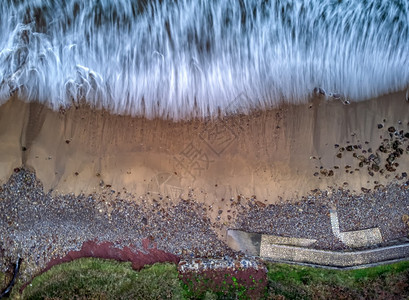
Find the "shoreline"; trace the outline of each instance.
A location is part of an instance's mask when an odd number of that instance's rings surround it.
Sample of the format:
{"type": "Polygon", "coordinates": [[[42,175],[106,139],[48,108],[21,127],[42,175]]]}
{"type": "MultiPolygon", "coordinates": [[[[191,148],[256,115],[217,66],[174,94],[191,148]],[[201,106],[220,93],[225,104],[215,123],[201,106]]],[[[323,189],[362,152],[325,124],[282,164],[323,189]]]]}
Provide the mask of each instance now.
{"type": "Polygon", "coordinates": [[[176,123],[115,115],[86,108],[70,109],[64,112],[54,112],[37,103],[24,103],[14,98],[0,108],[0,196],[2,241],[0,246],[4,250],[3,269],[6,260],[22,253],[29,258],[25,263],[27,276],[31,276],[43,267],[49,258],[63,257],[70,251],[79,251],[85,241],[96,240],[142,249],[142,240],[148,239],[156,243],[159,250],[181,257],[220,257],[233,252],[226,243],[228,228],[277,236],[317,240],[313,247],[320,249],[343,250],[349,249],[341,234],[375,228],[382,236],[381,246],[408,236],[409,228],[402,220],[403,215],[409,215],[409,180],[405,171],[409,169],[409,137],[409,121],[402,92],[375,100],[347,105],[337,102],[324,102],[317,98],[308,105],[284,106],[278,109],[206,121],[195,120],[176,123]],[[338,233],[334,231],[330,215],[335,208],[338,212],[339,222],[338,233]]]}
{"type": "Polygon", "coordinates": [[[5,271],[10,261],[15,261],[19,257],[23,257],[22,275],[24,280],[28,280],[53,263],[76,257],[88,248],[83,245],[93,244],[109,245],[109,252],[95,247],[86,251],[106,257],[112,253],[122,259],[141,257],[150,261],[160,259],[220,258],[226,256],[234,257],[245,253],[231,249],[228,241],[216,233],[230,229],[261,233],[265,235],[309,239],[317,241],[307,248],[346,252],[367,249],[371,249],[398,244],[400,240],[407,242],[409,227],[402,219],[403,215],[409,214],[409,184],[400,185],[395,184],[356,196],[341,190],[335,191],[329,196],[326,191],[320,191],[314,196],[308,196],[298,203],[291,203],[262,206],[255,200],[237,199],[229,205],[233,216],[228,222],[211,220],[212,208],[196,202],[194,198],[183,199],[178,202],[170,203],[164,199],[151,203],[146,199],[137,204],[134,200],[122,198],[120,194],[109,191],[99,194],[83,195],[75,196],[71,194],[57,195],[43,191],[43,186],[32,172],[21,169],[12,174],[10,180],[0,188],[0,208],[3,213],[0,223],[0,240],[1,269],[5,271]],[[335,204],[338,210],[341,232],[377,227],[382,235],[381,243],[364,247],[351,248],[338,239],[331,230],[331,222],[329,213],[335,204]],[[123,254],[116,250],[123,249],[123,254]]]}
{"type": "Polygon", "coordinates": [[[347,188],[356,193],[361,192],[361,188],[371,189],[380,184],[386,185],[391,179],[409,168],[409,151],[406,147],[408,138],[402,137],[402,153],[395,171],[391,172],[368,174],[366,161],[363,167],[359,165],[358,157],[368,159],[371,153],[380,155],[379,170],[388,158],[377,150],[389,135],[388,129],[393,126],[398,134],[401,129],[405,135],[409,130],[409,119],[405,111],[404,91],[367,101],[342,105],[340,101],[326,101],[317,98],[308,104],[296,105],[283,105],[279,108],[266,111],[257,111],[248,116],[240,115],[203,121],[197,120],[174,122],[157,119],[152,120],[115,115],[106,112],[85,107],[71,108],[66,111],[55,112],[38,103],[25,103],[13,98],[0,107],[0,183],[5,183],[15,167],[19,166],[34,170],[46,189],[62,193],[88,193],[99,192],[105,187],[129,192],[137,196],[153,195],[176,199],[194,192],[197,200],[206,203],[241,197],[254,197],[267,204],[299,198],[315,190],[340,187],[347,188]]]}

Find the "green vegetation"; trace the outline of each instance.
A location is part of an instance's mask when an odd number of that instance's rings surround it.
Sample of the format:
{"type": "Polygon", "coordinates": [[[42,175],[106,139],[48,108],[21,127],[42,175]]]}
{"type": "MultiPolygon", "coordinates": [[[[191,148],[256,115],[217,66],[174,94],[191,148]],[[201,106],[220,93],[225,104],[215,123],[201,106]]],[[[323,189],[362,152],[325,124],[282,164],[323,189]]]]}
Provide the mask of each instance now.
{"type": "Polygon", "coordinates": [[[409,262],[402,262],[394,264],[378,266],[371,268],[343,271],[313,268],[293,265],[267,263],[268,271],[268,298],[273,299],[282,296],[288,299],[311,299],[315,298],[330,299],[340,299],[363,298],[373,299],[380,298],[384,299],[393,298],[409,299],[409,262]]]}
{"type": "Polygon", "coordinates": [[[6,275],[4,273],[0,272],[0,293],[5,287],[6,289],[7,284],[6,279],[6,275]]]}
{"type": "Polygon", "coordinates": [[[35,278],[31,284],[24,290],[23,299],[42,299],[46,298],[63,299],[73,299],[77,298],[88,299],[178,299],[182,298],[182,289],[178,277],[177,266],[170,264],[157,264],[145,268],[138,272],[134,271],[131,267],[131,263],[121,263],[110,260],[84,258],[56,266],[47,272],[35,278]]]}
{"type": "MultiPolygon", "coordinates": [[[[235,277],[229,274],[218,272],[211,274],[200,274],[202,275],[189,274],[184,278],[181,279],[184,290],[185,290],[184,295],[185,299],[247,299],[251,296],[258,299],[262,294],[259,288],[257,292],[256,288],[259,285],[255,282],[251,282],[251,278],[249,278],[250,283],[246,286],[242,280],[239,280],[235,277]]],[[[263,285],[261,291],[264,291],[263,285]]]]}
{"type": "Polygon", "coordinates": [[[0,272],[0,293],[1,293],[8,287],[11,280],[13,276],[14,275],[10,272],[6,272],[4,273],[0,272]]]}
{"type": "MultiPolygon", "coordinates": [[[[187,283],[179,278],[177,266],[172,264],[157,264],[145,268],[138,272],[133,270],[130,263],[122,263],[110,260],[90,258],[85,258],[59,265],[39,276],[34,279],[21,296],[22,299],[72,299],[76,298],[87,299],[229,299],[245,299],[252,286],[243,286],[235,276],[223,274],[222,280],[216,280],[223,285],[220,289],[215,289],[214,284],[209,278],[191,277],[199,285],[191,285],[193,281],[187,283]]],[[[392,298],[409,299],[409,262],[402,262],[394,264],[380,266],[372,268],[343,271],[329,270],[293,265],[267,263],[268,273],[268,282],[265,299],[349,299],[353,298],[380,299],[388,299],[392,298]]],[[[15,287],[12,298],[20,298],[18,291],[21,281],[15,287]]],[[[4,284],[4,274],[0,274],[0,282],[4,284]]]]}

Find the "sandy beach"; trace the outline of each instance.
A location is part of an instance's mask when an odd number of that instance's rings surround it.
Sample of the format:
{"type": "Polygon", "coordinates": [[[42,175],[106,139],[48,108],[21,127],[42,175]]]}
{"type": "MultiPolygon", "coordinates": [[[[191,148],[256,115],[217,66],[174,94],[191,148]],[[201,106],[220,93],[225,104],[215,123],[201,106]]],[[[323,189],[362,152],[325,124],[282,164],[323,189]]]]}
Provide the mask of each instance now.
{"type": "MultiPolygon", "coordinates": [[[[178,123],[158,119],[150,120],[134,117],[113,115],[105,111],[82,107],[55,112],[38,103],[25,103],[13,98],[0,108],[0,182],[4,183],[16,167],[25,167],[35,171],[38,179],[44,184],[45,192],[81,194],[98,193],[108,189],[150,199],[169,199],[173,201],[189,197],[212,207],[211,219],[228,221],[227,205],[230,199],[255,199],[264,205],[290,201],[295,201],[317,189],[324,190],[341,187],[358,194],[367,189],[396,180],[395,176],[405,180],[401,173],[409,169],[408,145],[398,146],[405,151],[396,161],[399,165],[394,172],[383,170],[388,155],[380,152],[379,147],[390,134],[409,131],[408,105],[402,92],[367,101],[344,106],[340,101],[326,101],[322,99],[314,99],[307,105],[284,105],[278,109],[256,112],[248,116],[221,117],[214,120],[194,120],[178,123]],[[373,163],[368,159],[371,154],[379,156],[379,172],[369,171],[373,163]],[[391,133],[387,129],[393,126],[396,130],[391,133]]],[[[238,97],[231,105],[245,100],[238,97]]],[[[409,140],[402,136],[402,142],[409,140]]]]}
{"type": "MultiPolygon", "coordinates": [[[[158,119],[150,120],[136,117],[112,115],[105,111],[81,107],[55,112],[38,103],[25,103],[13,98],[0,108],[0,182],[4,183],[8,179],[14,168],[23,166],[34,170],[46,189],[59,193],[90,193],[99,191],[107,186],[117,191],[126,191],[138,196],[149,194],[176,199],[193,193],[198,202],[219,205],[223,199],[242,197],[253,198],[267,204],[299,198],[312,190],[333,187],[346,187],[353,192],[361,193],[361,188],[372,189],[379,184],[385,184],[409,169],[406,145],[398,146],[404,151],[396,161],[399,165],[394,172],[368,172],[372,162],[366,162],[371,154],[379,156],[379,170],[383,169],[388,155],[379,151],[379,147],[390,134],[398,135],[401,129],[404,134],[409,131],[408,105],[402,92],[367,101],[344,106],[340,101],[326,101],[318,98],[305,105],[284,105],[278,109],[256,112],[248,116],[221,117],[214,120],[194,120],[178,123],[158,119]]],[[[402,135],[402,142],[408,140],[402,135]]]]}
{"type": "Polygon", "coordinates": [[[95,240],[113,242],[117,245],[140,247],[146,239],[161,251],[182,257],[218,257],[232,253],[226,243],[227,229],[234,229],[286,237],[307,238],[317,241],[311,246],[320,249],[349,249],[336,238],[331,230],[330,210],[337,206],[341,232],[375,228],[382,234],[382,244],[395,243],[407,236],[409,229],[402,220],[402,216],[409,213],[408,193],[409,133],[408,105],[402,92],[371,100],[344,106],[340,101],[327,101],[318,98],[305,105],[284,105],[280,108],[244,115],[221,117],[211,120],[196,120],[176,122],[115,115],[85,107],[54,111],[38,103],[25,103],[13,98],[0,107],[0,205],[2,209],[1,244],[3,267],[18,254],[24,256],[26,262],[25,279],[45,268],[50,260],[65,256],[70,251],[79,251],[84,243],[95,240]]]}

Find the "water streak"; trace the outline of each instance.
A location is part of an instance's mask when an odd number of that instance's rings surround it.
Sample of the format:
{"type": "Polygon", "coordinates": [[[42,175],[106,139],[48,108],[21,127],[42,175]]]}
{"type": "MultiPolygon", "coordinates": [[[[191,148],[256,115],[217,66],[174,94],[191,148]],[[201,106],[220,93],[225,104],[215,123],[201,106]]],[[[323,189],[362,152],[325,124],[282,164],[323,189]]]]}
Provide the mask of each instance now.
{"type": "Polygon", "coordinates": [[[0,103],[5,102],[14,93],[27,100],[46,103],[55,109],[85,102],[99,108],[103,107],[117,113],[177,119],[195,116],[216,115],[220,110],[226,113],[247,112],[252,109],[276,106],[281,102],[300,103],[307,101],[316,86],[357,101],[404,89],[409,81],[409,2],[404,0],[385,1],[379,0],[322,0],[273,0],[217,0],[213,1],[181,0],[176,1],[164,0],[141,1],[121,0],[80,1],[76,0],[2,0],[0,7],[0,103]],[[231,102],[240,94],[246,94],[248,101],[235,104],[231,102]]]}

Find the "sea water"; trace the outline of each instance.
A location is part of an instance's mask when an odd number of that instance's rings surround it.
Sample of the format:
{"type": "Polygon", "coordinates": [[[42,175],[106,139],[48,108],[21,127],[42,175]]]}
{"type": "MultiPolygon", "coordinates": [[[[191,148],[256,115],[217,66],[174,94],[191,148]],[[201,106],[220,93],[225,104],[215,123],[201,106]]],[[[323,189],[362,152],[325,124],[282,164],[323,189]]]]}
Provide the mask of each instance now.
{"type": "Polygon", "coordinates": [[[227,0],[150,0],[133,1],[129,0],[2,0],[0,4],[0,103],[5,103],[13,94],[27,101],[40,101],[55,109],[85,103],[97,108],[104,108],[116,113],[175,119],[212,116],[221,113],[247,113],[253,109],[263,109],[276,106],[283,102],[300,103],[308,101],[316,87],[328,94],[338,94],[351,101],[360,101],[406,88],[409,82],[409,0],[227,0]]]}

